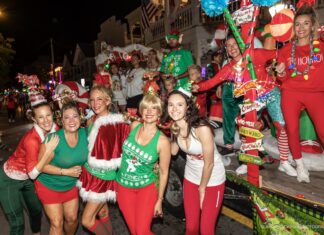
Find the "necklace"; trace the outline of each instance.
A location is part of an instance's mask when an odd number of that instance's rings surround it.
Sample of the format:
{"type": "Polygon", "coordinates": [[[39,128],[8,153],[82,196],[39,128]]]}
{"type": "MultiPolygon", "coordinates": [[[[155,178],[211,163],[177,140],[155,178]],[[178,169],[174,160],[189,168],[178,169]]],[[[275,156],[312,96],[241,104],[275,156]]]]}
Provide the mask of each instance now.
{"type": "Polygon", "coordinates": [[[318,45],[319,43],[316,39],[314,42],[312,37],[310,37],[310,41],[309,45],[310,49],[310,54],[309,58],[307,62],[307,67],[304,71],[300,71],[297,69],[296,62],[295,54],[296,50],[296,47],[298,40],[295,40],[293,43],[291,53],[291,63],[288,68],[290,69],[288,70],[293,70],[291,77],[296,77],[296,75],[303,75],[305,81],[309,79],[308,73],[312,65],[313,61],[318,61],[318,57],[314,55],[314,52],[318,52],[321,50],[318,48],[314,48],[314,45],[318,45]]]}

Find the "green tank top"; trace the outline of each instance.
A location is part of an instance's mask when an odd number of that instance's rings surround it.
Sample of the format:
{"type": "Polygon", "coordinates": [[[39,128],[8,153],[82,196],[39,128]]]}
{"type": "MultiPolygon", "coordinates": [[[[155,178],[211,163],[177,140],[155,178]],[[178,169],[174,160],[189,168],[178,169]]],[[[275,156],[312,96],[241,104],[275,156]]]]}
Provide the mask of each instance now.
{"type": "MultiPolygon", "coordinates": [[[[78,141],[75,147],[70,147],[66,141],[63,128],[56,132],[59,138],[59,143],[54,152],[54,157],[50,163],[51,165],[56,166],[60,168],[66,169],[75,166],[80,166],[84,165],[87,160],[88,154],[88,144],[86,130],[83,128],[79,128],[78,133],[78,141]]],[[[37,179],[45,186],[50,189],[57,191],[66,191],[72,189],[76,184],[78,178],[73,177],[69,176],[53,175],[54,174],[41,173],[37,179]]],[[[53,134],[50,134],[47,138],[51,138],[53,134]]]]}
{"type": "Polygon", "coordinates": [[[118,183],[126,187],[133,188],[141,188],[150,184],[156,180],[158,175],[154,170],[154,166],[158,159],[157,145],[160,134],[160,130],[158,130],[150,142],[146,145],[141,145],[136,142],[135,137],[138,131],[142,124],[139,124],[129,135],[123,144],[123,150],[121,164],[119,171],[118,171],[116,179],[118,183]]]}

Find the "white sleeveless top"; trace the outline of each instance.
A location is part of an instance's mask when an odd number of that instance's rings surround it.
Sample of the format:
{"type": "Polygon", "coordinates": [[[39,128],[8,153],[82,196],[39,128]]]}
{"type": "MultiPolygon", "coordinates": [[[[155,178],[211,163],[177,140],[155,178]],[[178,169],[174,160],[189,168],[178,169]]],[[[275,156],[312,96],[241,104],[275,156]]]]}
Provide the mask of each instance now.
{"type": "MultiPolygon", "coordinates": [[[[202,145],[196,137],[194,127],[192,130],[188,138],[190,138],[190,145],[187,149],[183,146],[179,140],[177,140],[178,144],[182,151],[184,151],[187,155],[187,159],[185,167],[185,173],[184,178],[193,183],[199,185],[201,180],[204,163],[202,152],[202,145]]],[[[225,173],[225,169],[219,153],[214,143],[214,165],[211,176],[207,185],[208,186],[216,186],[222,184],[226,179],[225,173]]]]}

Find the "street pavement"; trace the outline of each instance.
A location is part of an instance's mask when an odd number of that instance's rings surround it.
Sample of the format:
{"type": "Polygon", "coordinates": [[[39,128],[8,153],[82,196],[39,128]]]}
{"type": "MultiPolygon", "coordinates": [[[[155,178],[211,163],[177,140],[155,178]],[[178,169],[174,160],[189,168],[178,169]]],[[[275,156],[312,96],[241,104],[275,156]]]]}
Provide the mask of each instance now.
{"type": "MultiPolygon", "coordinates": [[[[6,112],[5,110],[0,110],[0,132],[2,132],[2,141],[14,150],[19,141],[26,131],[32,127],[32,124],[26,120],[18,113],[15,123],[8,123],[6,112]]],[[[163,219],[154,219],[152,225],[153,232],[157,235],[181,235],[185,234],[185,224],[184,220],[175,217],[164,209],[164,215],[163,219]]],[[[252,234],[252,230],[225,216],[221,215],[217,224],[216,230],[219,235],[233,235],[237,234],[244,235],[252,234]]],[[[127,227],[119,210],[117,205],[109,205],[110,211],[110,215],[113,226],[114,235],[128,235],[129,233],[127,227]]],[[[0,212],[0,235],[4,235],[9,234],[9,227],[6,219],[1,209],[0,212]]],[[[48,220],[43,213],[42,224],[42,229],[41,234],[44,235],[48,234],[49,228],[48,220]]],[[[0,163],[6,160],[11,155],[12,151],[6,151],[0,150],[0,163]]],[[[28,218],[25,213],[25,235],[32,235],[31,231],[29,227],[28,218]]],[[[80,224],[77,231],[76,235],[88,235],[89,234],[80,224]]],[[[82,203],[80,204],[79,218],[81,218],[83,207],[82,203]]],[[[144,203],[143,201],[138,203],[144,203]]]]}

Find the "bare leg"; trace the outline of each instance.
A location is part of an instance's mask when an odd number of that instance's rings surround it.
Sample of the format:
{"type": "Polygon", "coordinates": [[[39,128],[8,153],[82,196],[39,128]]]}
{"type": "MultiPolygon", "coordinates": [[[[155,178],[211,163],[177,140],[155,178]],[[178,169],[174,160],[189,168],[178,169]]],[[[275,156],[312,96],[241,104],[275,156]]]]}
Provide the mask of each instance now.
{"type": "Polygon", "coordinates": [[[48,217],[50,221],[50,228],[49,235],[63,235],[63,206],[60,202],[59,204],[44,204],[44,208],[45,212],[48,217]]]}
{"type": "Polygon", "coordinates": [[[74,235],[76,231],[78,224],[78,219],[77,217],[78,215],[79,199],[77,198],[74,199],[64,203],[63,205],[64,221],[64,230],[66,234],[67,235],[74,235]]]}

